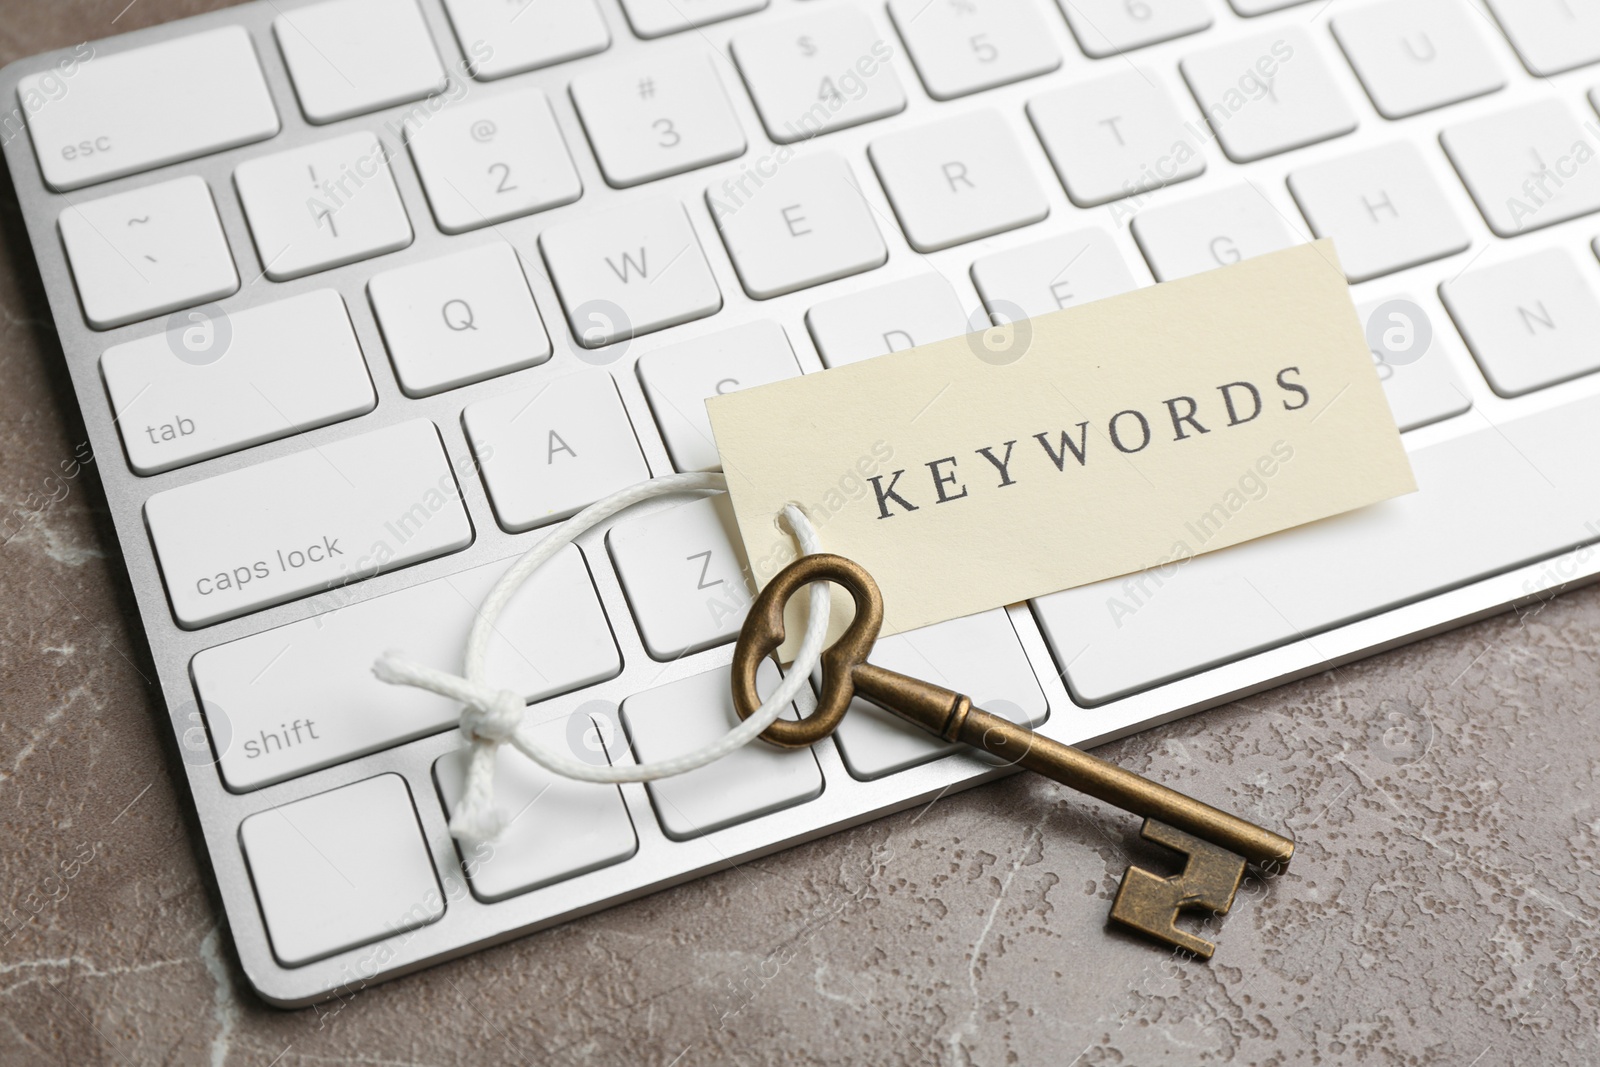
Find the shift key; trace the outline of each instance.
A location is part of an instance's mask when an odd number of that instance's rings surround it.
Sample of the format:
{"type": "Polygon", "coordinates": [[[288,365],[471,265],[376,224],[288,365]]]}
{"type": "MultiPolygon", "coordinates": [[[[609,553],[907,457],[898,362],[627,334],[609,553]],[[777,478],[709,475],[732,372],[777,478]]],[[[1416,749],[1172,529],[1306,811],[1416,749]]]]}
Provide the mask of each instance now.
{"type": "Polygon", "coordinates": [[[145,517],[178,625],[194,629],[461,549],[474,537],[455,476],[433,422],[416,419],[158,493],[145,502],[145,517]]]}

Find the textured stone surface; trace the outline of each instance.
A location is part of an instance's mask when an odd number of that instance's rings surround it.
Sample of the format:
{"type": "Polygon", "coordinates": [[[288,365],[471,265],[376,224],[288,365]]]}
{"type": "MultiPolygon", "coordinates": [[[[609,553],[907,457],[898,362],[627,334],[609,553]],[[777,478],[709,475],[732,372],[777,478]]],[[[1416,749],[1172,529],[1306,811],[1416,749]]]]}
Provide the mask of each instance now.
{"type": "MultiPolygon", "coordinates": [[[[1135,822],[1047,782],[1015,777],[365,992],[348,1002],[289,1014],[264,1007],[245,991],[186,809],[175,758],[92,468],[67,478],[83,436],[7,181],[0,214],[0,512],[8,537],[0,562],[0,1064],[630,1063],[1133,1064],[1592,1064],[1600,1061],[1600,806],[1597,802],[1600,591],[1579,591],[1522,618],[1510,615],[1107,747],[1102,754],[1273,824],[1289,823],[1303,842],[1295,871],[1267,887],[1251,883],[1221,927],[1219,955],[1208,967],[1104,928],[1116,877],[1140,854],[1135,822]]],[[[0,60],[199,10],[201,0],[9,1],[0,4],[0,60]]]]}

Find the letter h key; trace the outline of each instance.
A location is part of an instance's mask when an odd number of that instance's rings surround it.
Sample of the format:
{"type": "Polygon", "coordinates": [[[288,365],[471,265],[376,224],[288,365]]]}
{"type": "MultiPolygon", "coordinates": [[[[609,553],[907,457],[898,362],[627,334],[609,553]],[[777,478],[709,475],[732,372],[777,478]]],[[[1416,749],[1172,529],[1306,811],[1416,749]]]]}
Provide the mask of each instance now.
{"type": "Polygon", "coordinates": [[[1167,878],[1133,865],[1126,871],[1110,912],[1113,920],[1207,960],[1215,944],[1175,927],[1176,914],[1183,909],[1204,909],[1219,915],[1228,912],[1249,863],[1273,874],[1287,867],[1296,846],[1291,840],[1076,749],[974,707],[967,696],[866,663],[884,617],[881,596],[869,574],[857,564],[837,555],[815,554],[796,560],[772,579],[753,602],[736,646],[732,674],[734,705],[743,719],[761,706],[756,687],[756,668],[783,642],[783,608],[792,594],[813,581],[833,581],[850,590],[856,615],[843,635],[821,655],[823,674],[816,710],[799,721],[777,720],[760,737],[782,747],[805,747],[832,733],[857,693],[942,738],[982,749],[1007,762],[1034,771],[1145,818],[1142,837],[1186,855],[1184,870],[1167,878]]]}

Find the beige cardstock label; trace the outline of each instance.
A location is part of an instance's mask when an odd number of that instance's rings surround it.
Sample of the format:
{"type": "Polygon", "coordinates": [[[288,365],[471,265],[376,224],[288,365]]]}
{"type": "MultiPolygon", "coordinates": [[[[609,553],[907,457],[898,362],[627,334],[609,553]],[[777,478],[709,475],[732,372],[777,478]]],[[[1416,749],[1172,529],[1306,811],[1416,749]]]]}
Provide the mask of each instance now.
{"type": "MultiPolygon", "coordinates": [[[[1413,491],[1417,488],[1331,242],[1324,240],[1018,323],[709,399],[708,410],[754,581],[762,586],[795,555],[791,540],[775,521],[785,503],[799,503],[817,528],[824,548],[864,564],[883,591],[887,635],[1188,558],[1413,491]]],[[[798,644],[803,596],[792,600],[785,661],[798,644]]],[[[833,637],[852,616],[847,595],[834,589],[833,637]]]]}

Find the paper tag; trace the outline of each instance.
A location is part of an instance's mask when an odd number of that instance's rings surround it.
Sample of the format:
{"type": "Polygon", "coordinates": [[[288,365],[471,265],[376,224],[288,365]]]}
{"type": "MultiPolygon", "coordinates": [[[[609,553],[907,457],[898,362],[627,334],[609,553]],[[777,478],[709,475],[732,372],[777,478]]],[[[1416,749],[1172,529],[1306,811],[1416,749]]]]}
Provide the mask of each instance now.
{"type": "MultiPolygon", "coordinates": [[[[824,548],[859,562],[875,577],[883,594],[887,635],[1195,556],[1416,490],[1416,486],[1333,247],[1326,239],[1045,316],[711,399],[708,410],[754,581],[762,586],[794,556],[791,539],[775,520],[785,503],[799,503],[817,528],[824,548]]],[[[803,596],[792,599],[786,661],[798,642],[803,596]]],[[[848,597],[835,588],[832,637],[851,617],[848,597]]]]}

